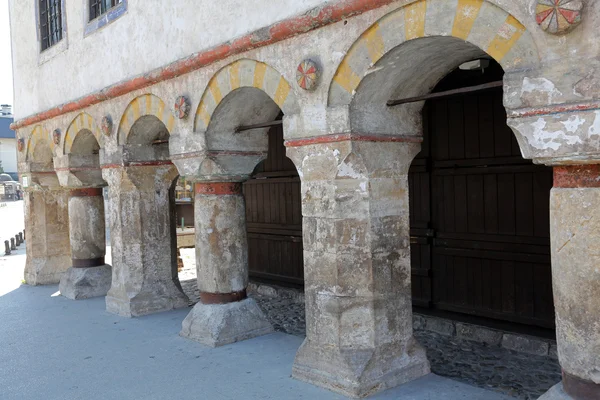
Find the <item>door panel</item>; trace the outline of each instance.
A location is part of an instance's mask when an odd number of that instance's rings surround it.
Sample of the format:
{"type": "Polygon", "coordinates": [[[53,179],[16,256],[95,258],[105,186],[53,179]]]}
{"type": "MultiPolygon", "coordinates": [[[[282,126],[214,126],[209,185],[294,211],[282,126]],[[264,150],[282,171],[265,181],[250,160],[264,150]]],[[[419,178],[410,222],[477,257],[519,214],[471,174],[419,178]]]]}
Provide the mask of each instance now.
{"type": "Polygon", "coordinates": [[[283,131],[281,126],[274,126],[269,133],[269,147],[268,158],[257,167],[251,179],[244,183],[244,192],[246,203],[246,218],[248,241],[250,277],[286,284],[303,285],[303,255],[300,180],[294,165],[285,155],[285,148],[283,142],[283,131]]]}
{"type": "Polygon", "coordinates": [[[549,234],[549,193],[552,186],[552,173],[550,168],[535,165],[522,158],[514,135],[507,125],[501,89],[429,101],[423,111],[424,128],[423,150],[415,160],[409,174],[411,217],[411,254],[414,304],[463,313],[546,327],[554,327],[554,315],[551,280],[549,234]]]}

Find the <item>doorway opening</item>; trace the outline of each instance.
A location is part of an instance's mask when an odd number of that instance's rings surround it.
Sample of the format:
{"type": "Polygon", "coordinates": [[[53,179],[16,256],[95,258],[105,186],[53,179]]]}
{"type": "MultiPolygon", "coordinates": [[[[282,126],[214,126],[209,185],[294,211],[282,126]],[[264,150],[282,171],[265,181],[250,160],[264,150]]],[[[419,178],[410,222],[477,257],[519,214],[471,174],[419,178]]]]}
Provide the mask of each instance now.
{"type": "MultiPolygon", "coordinates": [[[[413,304],[421,312],[428,311],[450,313],[459,317],[476,317],[479,324],[515,323],[535,327],[554,329],[554,313],[551,278],[549,227],[549,192],[552,186],[552,169],[522,158],[515,136],[507,125],[501,87],[487,90],[428,100],[423,110],[423,148],[413,162],[409,173],[412,283],[413,304]]],[[[433,92],[440,92],[502,80],[503,70],[494,60],[485,60],[488,68],[456,69],[439,82],[433,92]]]]}
{"type": "MultiPolygon", "coordinates": [[[[270,128],[268,135],[268,157],[257,166],[250,179],[244,183],[244,192],[246,203],[246,217],[249,258],[249,270],[251,279],[263,282],[295,287],[303,287],[303,265],[302,219],[301,204],[300,179],[293,162],[286,156],[283,135],[283,126],[279,124],[270,128]]],[[[280,114],[276,119],[280,121],[284,114],[280,114]]]]}

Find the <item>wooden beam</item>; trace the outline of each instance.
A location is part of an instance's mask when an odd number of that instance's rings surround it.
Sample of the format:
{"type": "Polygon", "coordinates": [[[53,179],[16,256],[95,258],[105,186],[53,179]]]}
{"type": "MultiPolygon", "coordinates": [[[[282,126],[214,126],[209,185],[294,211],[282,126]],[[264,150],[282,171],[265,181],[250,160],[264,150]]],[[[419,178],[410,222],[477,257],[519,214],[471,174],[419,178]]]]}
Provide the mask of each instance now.
{"type": "Polygon", "coordinates": [[[449,97],[461,94],[483,91],[504,86],[503,85],[503,81],[497,81],[489,83],[456,89],[440,92],[432,93],[425,95],[396,100],[391,100],[387,102],[387,106],[395,106],[399,105],[427,100],[440,98],[449,97]]]}
{"type": "Polygon", "coordinates": [[[234,131],[237,133],[244,131],[252,130],[253,129],[264,128],[281,125],[282,124],[282,120],[276,120],[269,122],[256,124],[244,126],[240,126],[234,131]]]}

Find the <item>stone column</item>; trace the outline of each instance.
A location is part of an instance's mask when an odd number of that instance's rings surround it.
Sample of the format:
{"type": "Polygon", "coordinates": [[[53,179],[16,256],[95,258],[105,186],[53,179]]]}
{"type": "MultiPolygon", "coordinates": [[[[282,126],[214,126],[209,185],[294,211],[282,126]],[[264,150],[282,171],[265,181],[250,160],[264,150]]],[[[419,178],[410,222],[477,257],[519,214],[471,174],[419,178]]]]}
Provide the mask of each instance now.
{"type": "Polygon", "coordinates": [[[183,321],[181,335],[213,347],[220,346],[272,332],[272,326],[254,300],[247,297],[246,289],[248,284],[248,251],[246,229],[245,206],[241,183],[233,182],[200,182],[195,184],[195,219],[197,271],[200,300],[183,321]]]}
{"type": "Polygon", "coordinates": [[[563,372],[563,381],[540,398],[545,400],[566,399],[584,400],[600,399],[600,222],[600,165],[582,165],[580,166],[558,166],[554,168],[554,187],[551,192],[550,211],[553,286],[556,315],[556,329],[559,361],[563,372]]]}
{"type": "Polygon", "coordinates": [[[127,166],[102,169],[103,177],[109,184],[109,195],[111,202],[108,219],[110,224],[112,260],[112,285],[106,297],[107,312],[129,317],[150,314],[188,306],[190,300],[183,292],[177,275],[176,250],[176,236],[174,198],[171,188],[177,175],[175,167],[170,163],[153,163],[153,165],[127,166]]]}
{"type": "Polygon", "coordinates": [[[62,277],[60,282],[59,289],[62,295],[73,300],[105,296],[110,288],[111,284],[111,266],[105,264],[106,243],[105,236],[104,201],[102,195],[102,188],[81,188],[70,190],[70,197],[68,203],[70,240],[72,265],[62,277]]]}
{"type": "Polygon", "coordinates": [[[306,338],[298,352],[293,367],[292,377],[353,397],[364,397],[423,376],[430,371],[425,352],[413,337],[412,323],[408,185],[407,178],[409,165],[420,149],[419,138],[379,137],[353,137],[349,134],[316,139],[287,141],[287,154],[298,167],[302,181],[302,199],[305,271],[306,338]]]}
{"type": "Polygon", "coordinates": [[[36,185],[25,189],[24,197],[25,213],[26,247],[26,262],[24,276],[26,283],[32,285],[41,285],[58,284],[62,274],[71,266],[71,259],[69,237],[68,192],[57,188],[48,188],[36,185]]]}

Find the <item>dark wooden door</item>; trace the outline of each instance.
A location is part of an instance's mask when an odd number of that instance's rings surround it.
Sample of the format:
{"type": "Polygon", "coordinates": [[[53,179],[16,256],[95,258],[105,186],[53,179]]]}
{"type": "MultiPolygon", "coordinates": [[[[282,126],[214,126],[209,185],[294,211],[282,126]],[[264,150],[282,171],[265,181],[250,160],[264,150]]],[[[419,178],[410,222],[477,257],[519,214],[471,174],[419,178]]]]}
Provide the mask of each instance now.
{"type": "Polygon", "coordinates": [[[275,126],[269,130],[269,147],[268,158],[257,167],[252,178],[244,184],[249,255],[249,268],[251,277],[280,284],[303,285],[302,215],[301,211],[300,180],[294,165],[290,159],[285,156],[285,150],[282,126],[275,126]]]}
{"type": "MultiPolygon", "coordinates": [[[[424,141],[422,149],[411,165],[409,177],[410,226],[411,242],[412,290],[413,305],[428,307],[432,305],[431,254],[434,234],[431,207],[431,157],[428,138],[429,132],[429,118],[423,120],[424,136],[424,141]]],[[[426,104],[424,114],[427,115],[427,106],[426,104]]]]}
{"type": "MultiPolygon", "coordinates": [[[[507,125],[501,89],[430,101],[424,111],[425,133],[424,151],[415,161],[410,174],[413,287],[414,304],[430,305],[434,308],[546,327],[554,327],[554,314],[551,281],[549,232],[549,193],[552,186],[551,168],[535,165],[522,158],[514,135],[507,125]]],[[[444,90],[452,83],[447,81],[444,90]]]]}

